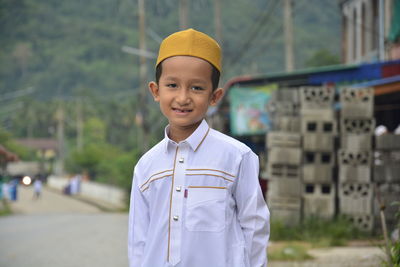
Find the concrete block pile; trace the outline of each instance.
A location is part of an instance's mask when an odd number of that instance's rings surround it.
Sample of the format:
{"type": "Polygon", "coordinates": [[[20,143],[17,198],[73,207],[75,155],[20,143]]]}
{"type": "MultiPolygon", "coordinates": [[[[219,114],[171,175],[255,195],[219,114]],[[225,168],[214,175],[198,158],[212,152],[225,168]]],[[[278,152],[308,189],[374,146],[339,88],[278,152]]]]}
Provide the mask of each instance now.
{"type": "Polygon", "coordinates": [[[370,232],[373,228],[373,211],[374,189],[372,181],[372,157],[373,149],[372,142],[375,126],[375,120],[373,116],[373,107],[374,103],[373,88],[342,88],[340,91],[340,148],[338,157],[339,179],[338,183],[339,199],[339,213],[346,215],[359,229],[370,232]]]}
{"type": "Polygon", "coordinates": [[[376,200],[376,192],[380,195],[385,203],[387,218],[390,224],[395,221],[394,215],[397,207],[389,206],[391,202],[400,200],[400,135],[387,134],[374,138],[376,123],[374,117],[374,93],[372,88],[341,88],[337,91],[332,87],[306,87],[281,89],[274,92],[267,107],[273,123],[273,130],[268,132],[266,141],[267,149],[267,174],[269,182],[267,200],[273,218],[289,224],[298,224],[304,217],[315,216],[328,219],[338,215],[345,215],[356,227],[369,232],[379,225],[379,206],[376,200]]]}

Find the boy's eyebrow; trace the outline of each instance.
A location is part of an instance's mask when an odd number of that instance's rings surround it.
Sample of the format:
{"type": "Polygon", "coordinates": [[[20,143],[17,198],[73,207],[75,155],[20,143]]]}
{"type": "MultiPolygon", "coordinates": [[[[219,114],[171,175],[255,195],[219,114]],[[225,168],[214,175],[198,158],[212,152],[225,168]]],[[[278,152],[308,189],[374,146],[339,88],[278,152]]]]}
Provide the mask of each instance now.
{"type": "MultiPolygon", "coordinates": [[[[189,82],[194,83],[200,83],[204,84],[208,83],[203,79],[199,78],[192,78],[194,79],[189,79],[189,82]]],[[[165,76],[165,80],[172,81],[179,81],[179,78],[171,76],[167,76],[166,78],[165,76]]]]}
{"type": "Polygon", "coordinates": [[[170,80],[178,80],[178,78],[172,76],[168,76],[166,77],[165,78],[165,79],[170,80]]]}
{"type": "Polygon", "coordinates": [[[206,84],[207,82],[205,80],[201,79],[190,79],[190,82],[197,83],[202,83],[206,84]]]}

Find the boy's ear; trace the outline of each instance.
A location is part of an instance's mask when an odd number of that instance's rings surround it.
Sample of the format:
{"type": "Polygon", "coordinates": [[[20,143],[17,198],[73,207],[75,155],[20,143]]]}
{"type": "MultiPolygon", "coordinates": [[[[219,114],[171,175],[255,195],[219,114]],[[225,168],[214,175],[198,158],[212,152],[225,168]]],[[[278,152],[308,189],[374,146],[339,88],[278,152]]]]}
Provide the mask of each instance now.
{"type": "Polygon", "coordinates": [[[153,81],[149,83],[148,88],[149,86],[149,91],[150,91],[154,99],[154,101],[159,102],[159,88],[156,82],[153,81]]]}
{"type": "Polygon", "coordinates": [[[224,94],[224,92],[223,88],[217,88],[217,89],[213,91],[211,99],[210,106],[214,106],[217,105],[222,98],[224,94]]]}

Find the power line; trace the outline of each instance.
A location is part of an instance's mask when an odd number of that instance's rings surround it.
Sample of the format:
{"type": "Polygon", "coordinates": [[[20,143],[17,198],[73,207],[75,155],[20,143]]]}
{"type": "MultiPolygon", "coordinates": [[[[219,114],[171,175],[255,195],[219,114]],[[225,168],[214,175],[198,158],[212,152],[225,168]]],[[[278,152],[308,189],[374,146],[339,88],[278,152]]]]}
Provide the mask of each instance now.
{"type": "Polygon", "coordinates": [[[230,64],[232,66],[236,65],[238,62],[244,55],[249,49],[254,42],[254,41],[260,33],[262,28],[266,25],[266,23],[271,17],[279,1],[275,0],[271,5],[271,7],[268,12],[264,13],[264,14],[255,25],[256,25],[250,33],[242,46],[239,50],[236,57],[234,57],[230,64]]]}
{"type": "MultiPolygon", "coordinates": [[[[279,24],[275,29],[275,31],[270,31],[268,35],[263,43],[263,45],[258,47],[255,51],[258,52],[262,49],[263,49],[272,43],[272,42],[275,38],[277,33],[279,33],[282,29],[283,24],[279,24]]],[[[298,2],[294,2],[297,4],[294,7],[292,14],[296,14],[296,12],[301,8],[299,7],[303,7],[306,2],[307,1],[303,1],[302,4],[303,5],[298,5],[298,2]]]]}

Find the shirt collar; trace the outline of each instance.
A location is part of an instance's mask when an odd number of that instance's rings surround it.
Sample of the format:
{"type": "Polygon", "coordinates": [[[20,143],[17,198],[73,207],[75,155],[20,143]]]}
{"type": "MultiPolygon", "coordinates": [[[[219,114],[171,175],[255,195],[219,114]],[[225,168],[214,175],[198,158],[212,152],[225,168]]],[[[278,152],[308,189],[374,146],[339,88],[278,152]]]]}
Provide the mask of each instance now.
{"type": "MultiPolygon", "coordinates": [[[[195,151],[200,147],[204,140],[207,136],[209,132],[210,128],[208,124],[204,118],[201,123],[193,133],[186,139],[180,142],[180,143],[187,142],[191,148],[195,151]]],[[[168,149],[172,147],[177,145],[177,143],[169,138],[168,135],[169,129],[169,125],[167,125],[164,131],[165,148],[165,152],[168,152],[168,149]]]]}

